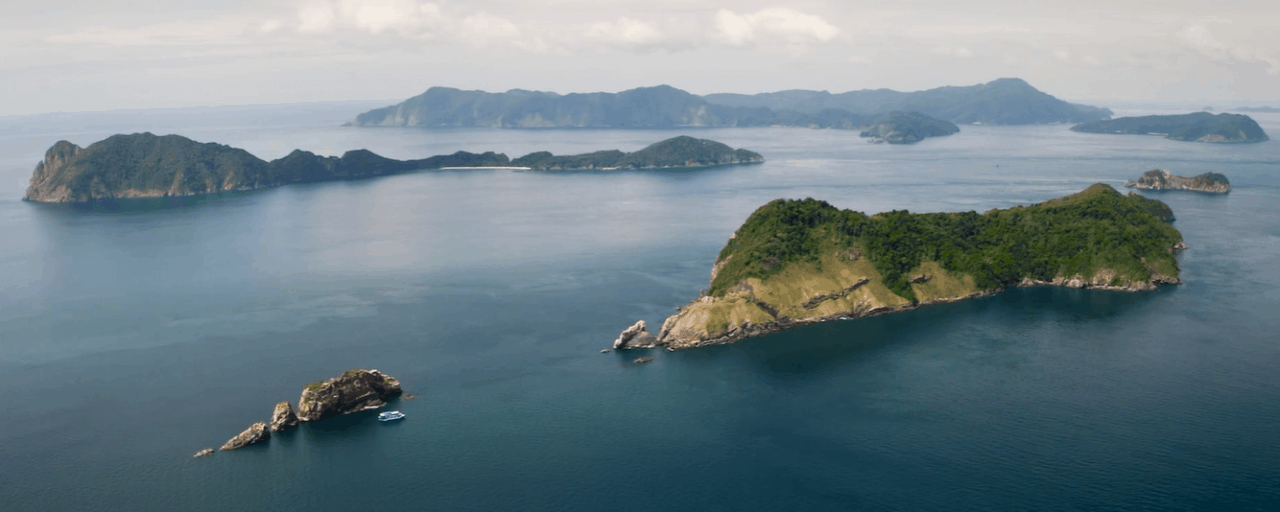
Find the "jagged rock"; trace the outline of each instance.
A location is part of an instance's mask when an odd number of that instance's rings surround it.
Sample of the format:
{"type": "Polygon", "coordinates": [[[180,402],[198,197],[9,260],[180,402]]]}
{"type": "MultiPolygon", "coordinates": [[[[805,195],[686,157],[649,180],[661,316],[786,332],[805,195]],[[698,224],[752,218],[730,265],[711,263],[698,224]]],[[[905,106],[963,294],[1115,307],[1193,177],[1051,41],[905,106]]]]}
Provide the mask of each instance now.
{"type": "Polygon", "coordinates": [[[647,356],[645,357],[636,358],[633,362],[634,363],[645,363],[653,361],[655,359],[652,357],[647,356]]]}
{"type": "Polygon", "coordinates": [[[193,457],[197,458],[211,455],[216,451],[212,448],[208,448],[198,451],[193,457]]]}
{"type": "Polygon", "coordinates": [[[601,349],[600,353],[607,353],[611,352],[611,349],[605,348],[606,349],[601,349]]]}
{"type": "Polygon", "coordinates": [[[257,422],[240,434],[227,441],[220,449],[222,451],[228,451],[267,441],[270,437],[270,431],[266,422],[257,422]]]}
{"type": "Polygon", "coordinates": [[[275,406],[270,424],[270,430],[273,432],[281,432],[295,427],[299,425],[299,421],[288,401],[281,401],[275,406]]]}
{"type": "Polygon", "coordinates": [[[378,408],[386,405],[386,400],[403,394],[399,381],[376,370],[353,369],[345,372],[340,376],[323,382],[314,382],[304,388],[298,405],[297,418],[304,422],[316,421],[343,414],[378,408]]]}
{"type": "Polygon", "coordinates": [[[922,274],[911,277],[909,281],[912,283],[924,283],[929,281],[932,276],[928,274],[922,274]]]}
{"type": "Polygon", "coordinates": [[[1211,193],[1227,193],[1231,190],[1229,181],[1224,175],[1211,172],[1192,177],[1185,177],[1173,175],[1167,171],[1157,169],[1145,173],[1139,178],[1135,180],[1130,180],[1125,183],[1126,187],[1155,190],[1187,190],[1211,193]]]}
{"type": "Polygon", "coordinates": [[[613,349],[654,348],[657,338],[646,331],[647,326],[645,320],[640,320],[636,323],[623,331],[613,344],[613,349]]]}

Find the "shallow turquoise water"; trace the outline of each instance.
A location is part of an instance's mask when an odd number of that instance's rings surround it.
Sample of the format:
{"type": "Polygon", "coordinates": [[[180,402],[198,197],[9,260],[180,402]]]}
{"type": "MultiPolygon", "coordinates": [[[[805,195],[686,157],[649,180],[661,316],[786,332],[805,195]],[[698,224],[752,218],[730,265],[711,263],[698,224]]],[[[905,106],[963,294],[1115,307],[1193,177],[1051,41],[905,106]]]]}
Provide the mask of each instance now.
{"type": "MultiPolygon", "coordinates": [[[[336,126],[364,107],[349,105],[0,119],[0,457],[0,504],[7,510],[256,510],[397,507],[438,510],[774,510],[778,509],[961,510],[1270,510],[1280,506],[1280,387],[1276,305],[1280,305],[1280,143],[1215,147],[1144,137],[1074,134],[1063,127],[963,127],[961,134],[908,147],[865,144],[851,132],[793,129],[725,129],[689,131],[536,131],[357,129],[336,126]],[[653,325],[705,288],[711,262],[729,235],[756,207],[776,197],[817,197],[857,211],[982,211],[1058,197],[1100,181],[1116,185],[1154,167],[1185,175],[1223,171],[1236,189],[1225,198],[1184,193],[1149,193],[1170,204],[1190,249],[1180,256],[1185,286],[1138,294],[1036,288],[884,317],[822,324],[719,347],[654,355],[653,364],[632,365],[633,354],[598,354],[622,328],[641,318],[653,325]],[[328,155],[362,146],[398,159],[467,150],[582,152],[610,148],[629,150],[684,132],[759,151],[770,161],[762,165],[686,171],[551,174],[494,170],[424,172],[365,181],[309,185],[96,211],[20,202],[30,172],[47,147],[62,137],[86,145],[114,132],[180,133],[276,158],[297,147],[328,155]],[[267,418],[276,400],[295,400],[303,385],[354,367],[375,367],[398,377],[418,399],[394,404],[408,419],[380,425],[369,412],[304,427],[261,446],[196,460],[189,456],[267,418]]],[[[1280,116],[1258,115],[1265,129],[1280,136],[1280,116]]]]}

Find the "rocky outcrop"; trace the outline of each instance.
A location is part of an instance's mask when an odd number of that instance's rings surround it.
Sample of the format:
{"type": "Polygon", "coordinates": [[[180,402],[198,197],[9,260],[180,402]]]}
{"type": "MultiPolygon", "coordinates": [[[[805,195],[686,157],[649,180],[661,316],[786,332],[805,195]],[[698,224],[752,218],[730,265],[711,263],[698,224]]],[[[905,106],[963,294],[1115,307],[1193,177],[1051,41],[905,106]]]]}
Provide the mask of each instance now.
{"type": "Polygon", "coordinates": [[[613,343],[613,349],[653,348],[657,341],[656,337],[646,331],[647,326],[645,320],[639,320],[638,322],[624,330],[613,343]]]}
{"type": "Polygon", "coordinates": [[[343,414],[378,408],[386,405],[386,400],[403,394],[399,381],[376,370],[352,369],[335,378],[310,384],[303,391],[298,404],[297,417],[300,421],[307,422],[316,421],[343,414]]]}
{"type": "Polygon", "coordinates": [[[216,451],[212,448],[206,448],[197,452],[193,457],[197,458],[211,455],[216,451]]]}
{"type": "Polygon", "coordinates": [[[264,422],[257,422],[240,434],[227,441],[220,449],[222,451],[228,451],[237,449],[269,440],[271,434],[267,424],[264,422]]]}
{"type": "Polygon", "coordinates": [[[1126,182],[1125,187],[1154,190],[1186,190],[1210,193],[1228,193],[1231,187],[1228,179],[1220,173],[1206,173],[1192,177],[1185,177],[1173,175],[1167,171],[1158,169],[1144,173],[1140,178],[1126,182]]]}
{"type": "Polygon", "coordinates": [[[295,414],[291,405],[288,401],[281,401],[275,406],[270,423],[270,430],[273,432],[281,432],[295,427],[299,425],[299,420],[295,414]]]}
{"type": "Polygon", "coordinates": [[[632,362],[637,364],[650,362],[654,360],[654,358],[649,356],[644,356],[646,357],[640,357],[633,360],[634,361],[632,362]]]}

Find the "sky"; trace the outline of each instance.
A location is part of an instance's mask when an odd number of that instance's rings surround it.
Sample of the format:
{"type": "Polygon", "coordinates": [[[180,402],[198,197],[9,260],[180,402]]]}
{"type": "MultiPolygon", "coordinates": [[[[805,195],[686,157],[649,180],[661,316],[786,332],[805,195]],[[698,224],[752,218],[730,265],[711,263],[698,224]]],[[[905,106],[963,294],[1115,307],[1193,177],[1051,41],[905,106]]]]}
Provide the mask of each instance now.
{"type": "Polygon", "coordinates": [[[1280,104],[1280,2],[1215,0],[925,1],[798,0],[782,1],[626,0],[437,0],[0,0],[0,115],[128,109],[356,100],[403,100],[436,85],[498,92],[516,88],[561,92],[609,92],[665,83],[700,95],[716,92],[758,93],[789,89],[843,91],[884,88],[909,91],[1017,77],[1058,98],[1097,104],[1116,101],[1280,104]]]}

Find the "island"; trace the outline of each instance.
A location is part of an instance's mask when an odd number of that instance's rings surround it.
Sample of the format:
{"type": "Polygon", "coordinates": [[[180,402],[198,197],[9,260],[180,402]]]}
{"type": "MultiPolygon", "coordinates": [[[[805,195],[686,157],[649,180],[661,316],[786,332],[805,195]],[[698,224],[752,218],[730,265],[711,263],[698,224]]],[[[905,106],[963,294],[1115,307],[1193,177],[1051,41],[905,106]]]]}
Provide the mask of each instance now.
{"type": "MultiPolygon", "coordinates": [[[[368,127],[406,126],[430,128],[478,127],[533,129],[580,128],[647,129],[774,126],[860,130],[869,129],[882,122],[879,117],[893,109],[876,109],[858,112],[833,106],[808,110],[718,104],[671,86],[662,85],[653,87],[643,87],[615,93],[560,94],[516,89],[501,93],[466,91],[445,87],[432,87],[423,93],[398,104],[359,114],[349,125],[368,127]]],[[[948,135],[956,131],[920,131],[925,136],[948,135]]],[[[915,115],[929,122],[944,122],[919,113],[915,115]]]]}
{"type": "MultiPolygon", "coordinates": [[[[309,384],[303,388],[296,415],[289,401],[281,401],[275,405],[270,422],[256,422],[244,431],[226,442],[218,451],[230,451],[269,441],[273,432],[278,433],[296,427],[302,422],[320,421],[336,416],[380,408],[386,405],[388,400],[402,395],[402,388],[398,380],[375,369],[352,369],[335,378],[309,384]]],[[[196,452],[195,457],[204,457],[215,453],[211,447],[196,452]]]]}
{"type": "Polygon", "coordinates": [[[900,112],[896,111],[876,117],[871,122],[871,126],[860,133],[860,137],[871,138],[871,142],[895,144],[910,144],[918,142],[925,138],[950,135],[958,132],[959,128],[953,123],[936,119],[913,112],[900,112]]]}
{"type": "Polygon", "coordinates": [[[615,341],[616,348],[662,347],[672,350],[724,343],[807,324],[905,311],[925,305],[993,295],[1013,286],[1045,285],[1125,291],[1152,290],[1162,285],[1181,283],[1175,253],[1185,248],[1181,234],[1158,215],[1173,217],[1165,204],[1136,194],[1122,195],[1106,184],[1096,184],[1076,194],[1028,206],[978,212],[913,214],[906,211],[891,211],[869,216],[813,199],[772,201],[756,210],[732,236],[713,264],[709,290],[665,320],[656,336],[648,335],[643,324],[633,326],[615,341]]]}
{"type": "Polygon", "coordinates": [[[1187,190],[1200,192],[1224,194],[1230,192],[1230,182],[1224,174],[1210,172],[1191,177],[1176,176],[1164,170],[1157,169],[1144,173],[1140,178],[1126,182],[1125,187],[1154,190],[1187,190]]]}
{"type": "Polygon", "coordinates": [[[1070,130],[1086,133],[1160,135],[1172,140],[1214,143],[1248,143],[1268,141],[1268,137],[1259,125],[1251,118],[1245,115],[1225,113],[1215,115],[1207,112],[1196,112],[1191,114],[1173,115],[1158,115],[1131,117],[1123,117],[1110,120],[1101,120],[1074,126],[1070,130]]]}
{"type": "Polygon", "coordinates": [[[298,149],[277,160],[267,162],[241,149],[215,143],[202,143],[177,135],[158,136],[150,133],[118,134],[83,148],[64,140],[53,145],[35,168],[24,200],[43,202],[84,203],[124,199],[189,196],[261,189],[291,184],[371,178],[420,170],[471,167],[521,167],[550,170],[598,169],[638,169],[707,166],[763,162],[759,153],[729,147],[714,141],[681,136],[656,143],[637,152],[605,151],[573,156],[554,156],[546,152],[536,152],[512,161],[505,154],[460,152],[414,160],[394,160],[363,149],[350,151],[339,157],[326,157],[298,149]]]}
{"type": "Polygon", "coordinates": [[[1037,89],[1020,78],[1001,78],[986,83],[964,86],[948,86],[913,92],[903,92],[886,89],[860,90],[834,94],[827,91],[793,90],[751,95],[739,94],[710,94],[702,97],[712,104],[727,106],[764,108],[812,113],[827,109],[840,109],[852,112],[877,114],[893,111],[913,112],[958,124],[1009,125],[1079,123],[1110,118],[1113,112],[1105,108],[1069,103],[1037,89]]]}

